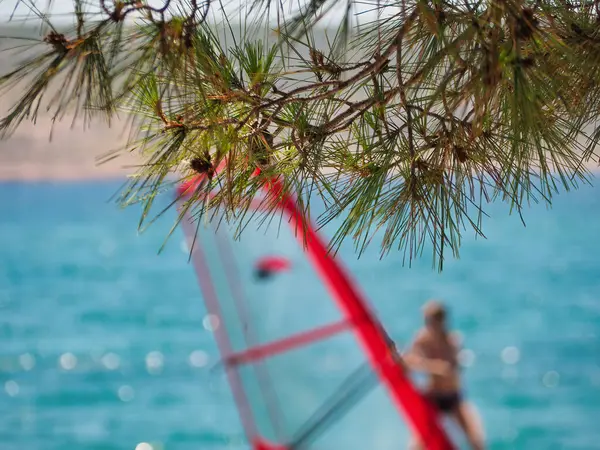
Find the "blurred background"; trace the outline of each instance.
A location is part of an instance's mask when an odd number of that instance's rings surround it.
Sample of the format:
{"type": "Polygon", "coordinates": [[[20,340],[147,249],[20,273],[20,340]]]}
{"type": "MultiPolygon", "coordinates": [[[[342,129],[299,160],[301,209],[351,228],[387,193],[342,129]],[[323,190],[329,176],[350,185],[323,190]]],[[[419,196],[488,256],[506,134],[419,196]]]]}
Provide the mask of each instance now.
{"type": "MultiPolygon", "coordinates": [[[[36,125],[23,123],[11,140],[0,142],[0,450],[219,450],[248,448],[212,335],[213,322],[207,314],[182,230],[177,229],[162,254],[157,254],[175,219],[173,210],[142,234],[136,232],[141,211],[134,207],[121,210],[110,200],[137,162],[131,155],[96,168],[94,158],[123,144],[122,129],[97,126],[87,131],[68,122],[57,124],[49,142],[50,119],[42,116],[36,125]]],[[[369,299],[388,332],[402,349],[422,324],[420,306],[433,297],[449,305],[452,324],[462,335],[465,394],[482,416],[490,449],[590,450],[600,448],[600,240],[600,188],[584,185],[579,190],[557,196],[551,211],[534,203],[525,213],[526,226],[500,202],[488,206],[483,230],[488,239],[475,240],[470,232],[465,234],[460,259],[447,259],[443,274],[435,272],[428,252],[409,267],[398,251],[380,260],[376,241],[359,260],[349,241],[338,255],[369,299]]],[[[290,233],[278,233],[274,222],[268,240],[251,228],[233,252],[241,272],[242,288],[263,305],[254,311],[253,323],[287,330],[334,316],[332,303],[290,233]],[[292,270],[259,287],[250,274],[267,241],[270,254],[284,254],[292,260],[292,270]]],[[[312,376],[287,387],[288,410],[308,408],[309,400],[351,368],[359,352],[351,342],[342,342],[276,363],[280,381],[305,368],[312,376]]],[[[366,448],[405,448],[405,427],[391,410],[382,407],[384,394],[379,392],[378,402],[360,404],[341,434],[354,443],[379,425],[386,430],[373,437],[384,444],[366,448]]],[[[2,116],[19,93],[11,92],[0,101],[2,116]]],[[[211,267],[216,286],[227,286],[216,263],[211,267]]],[[[0,52],[0,74],[16,64],[0,52]]],[[[19,41],[0,40],[0,48],[15,48],[19,41]]],[[[323,229],[324,238],[332,236],[338,221],[323,229]]],[[[163,197],[157,210],[171,200],[170,194],[163,197]]],[[[322,448],[336,450],[347,447],[332,444],[322,448]]],[[[315,202],[315,214],[324,208],[315,202]]],[[[217,253],[207,249],[209,260],[217,253]]]]}
{"type": "MultiPolygon", "coordinates": [[[[121,210],[108,200],[121,184],[117,181],[82,181],[74,182],[0,182],[0,449],[23,449],[222,449],[247,448],[223,371],[211,369],[219,358],[182,231],[178,229],[161,255],[156,254],[175,218],[174,212],[138,236],[136,229],[140,211],[135,208],[121,210]]],[[[488,239],[475,241],[466,235],[460,260],[448,260],[443,274],[435,273],[427,256],[406,267],[401,254],[393,253],[380,262],[376,244],[358,261],[351,246],[343,247],[340,256],[373,304],[390,334],[402,347],[421,325],[420,306],[432,297],[444,300],[450,307],[453,326],[464,336],[462,363],[465,368],[466,393],[483,418],[490,449],[594,449],[600,440],[597,418],[600,413],[600,293],[599,260],[600,199],[598,188],[583,186],[580,190],[557,197],[552,211],[534,204],[526,214],[526,226],[502,204],[493,204],[483,227],[488,239]]],[[[306,278],[291,271],[272,284],[270,301],[273,312],[285,294],[305,290],[306,278]]],[[[296,245],[290,235],[280,234],[276,247],[282,251],[296,245]]],[[[238,252],[236,257],[250,268],[253,259],[238,252]]],[[[328,297],[321,296],[324,311],[332,307],[328,297]]],[[[315,367],[325,381],[328,367],[315,367]]],[[[310,366],[314,362],[307,358],[301,363],[310,366]]],[[[281,324],[292,323],[287,316],[281,324]]]]}

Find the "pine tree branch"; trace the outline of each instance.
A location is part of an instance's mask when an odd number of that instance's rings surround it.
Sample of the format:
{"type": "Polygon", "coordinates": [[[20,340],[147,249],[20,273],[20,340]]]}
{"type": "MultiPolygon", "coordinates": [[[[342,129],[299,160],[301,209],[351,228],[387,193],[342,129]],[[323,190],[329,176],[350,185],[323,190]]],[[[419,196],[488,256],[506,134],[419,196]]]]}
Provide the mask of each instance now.
{"type": "Polygon", "coordinates": [[[521,215],[529,200],[551,203],[554,193],[587,180],[586,162],[595,157],[600,134],[596,119],[600,108],[599,2],[501,0],[450,2],[442,0],[408,0],[370,5],[380,15],[357,31],[350,28],[351,13],[361,7],[352,0],[344,3],[344,16],[332,42],[316,45],[315,27],[338,0],[310,2],[306,9],[287,15],[283,6],[257,0],[248,5],[247,22],[261,25],[252,30],[244,25],[238,36],[225,14],[225,26],[208,23],[209,11],[218,12],[219,4],[194,0],[179,6],[169,0],[154,6],[138,0],[117,1],[99,0],[100,19],[86,12],[83,1],[75,0],[74,28],[60,32],[51,23],[40,52],[0,79],[0,89],[25,93],[0,124],[0,129],[7,137],[24,120],[35,120],[44,106],[54,119],[83,116],[87,124],[98,117],[110,120],[121,110],[131,118],[131,138],[124,151],[138,152],[145,160],[119,198],[122,204],[142,203],[141,229],[153,221],[149,214],[155,198],[171,185],[169,173],[181,179],[202,172],[208,179],[189,204],[198,216],[212,217],[221,209],[242,229],[251,199],[269,177],[278,176],[307,211],[315,194],[329,206],[318,222],[322,225],[340,217],[343,221],[332,241],[332,250],[351,237],[359,255],[379,231],[382,241],[382,255],[394,249],[406,252],[408,262],[429,246],[440,269],[449,248],[456,258],[465,229],[483,236],[481,224],[485,203],[499,196],[521,215]],[[259,35],[273,9],[277,19],[277,38],[259,35]],[[258,166],[263,175],[252,176],[258,166]]]}

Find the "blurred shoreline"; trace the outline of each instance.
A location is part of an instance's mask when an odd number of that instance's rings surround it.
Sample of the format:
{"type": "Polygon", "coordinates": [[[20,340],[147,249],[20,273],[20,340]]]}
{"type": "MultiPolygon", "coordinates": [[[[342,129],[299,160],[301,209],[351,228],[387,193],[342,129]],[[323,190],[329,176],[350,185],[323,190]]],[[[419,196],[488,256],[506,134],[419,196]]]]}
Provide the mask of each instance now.
{"type": "Polygon", "coordinates": [[[137,155],[120,151],[115,158],[102,164],[98,164],[98,158],[111,151],[123,148],[127,136],[118,124],[111,127],[105,124],[96,123],[84,130],[80,123],[71,128],[70,120],[55,124],[50,140],[51,119],[43,117],[38,120],[36,125],[30,122],[23,122],[11,137],[0,141],[0,181],[71,181],[124,178],[136,172],[136,166],[142,164],[142,159],[137,155]]]}

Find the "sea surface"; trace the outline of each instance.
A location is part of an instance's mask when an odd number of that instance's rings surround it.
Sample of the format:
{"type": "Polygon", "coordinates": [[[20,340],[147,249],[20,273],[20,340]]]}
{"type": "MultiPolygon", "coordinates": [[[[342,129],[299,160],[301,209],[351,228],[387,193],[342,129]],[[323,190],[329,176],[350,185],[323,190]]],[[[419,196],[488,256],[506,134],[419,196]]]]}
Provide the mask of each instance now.
{"type": "MultiPolygon", "coordinates": [[[[227,382],[218,364],[219,356],[212,332],[216,324],[207,313],[182,231],[178,228],[161,254],[157,253],[175,218],[173,212],[141,234],[136,231],[140,213],[136,207],[122,210],[108,200],[121,183],[113,182],[0,184],[0,450],[219,450],[248,448],[227,382]]],[[[488,239],[476,239],[467,231],[459,260],[448,260],[442,275],[434,271],[428,254],[408,267],[399,252],[380,260],[375,246],[358,261],[348,246],[339,256],[371,302],[389,334],[403,347],[421,325],[420,306],[431,297],[442,299],[450,306],[453,325],[464,338],[461,359],[464,366],[466,396],[476,407],[484,423],[489,449],[591,450],[600,448],[600,205],[600,187],[583,186],[577,191],[557,196],[551,210],[538,204],[525,211],[526,226],[501,203],[490,205],[483,229],[488,239]]],[[[251,319],[254,327],[276,325],[291,331],[301,322],[319,321],[334,308],[323,287],[296,253],[291,254],[292,268],[261,287],[249,276],[256,257],[262,256],[258,238],[244,252],[235,247],[242,292],[263,297],[262,315],[251,319]],[[296,314],[279,314],[293,302],[296,314]]],[[[289,397],[282,408],[292,414],[311,399],[325,399],[336,370],[344,372],[359,352],[357,345],[324,346],[317,356],[300,357],[278,367],[275,384],[301,376],[302,368],[312,368],[310,384],[287,385],[289,397]]],[[[380,444],[370,448],[406,448],[404,437],[394,438],[393,411],[366,403],[356,406],[351,425],[341,429],[345,440],[358,441],[378,426],[389,428],[375,436],[380,444]]],[[[277,241],[269,238],[269,251],[284,254],[295,245],[292,235],[281,232],[277,241]]],[[[211,268],[217,291],[228,284],[215,264],[211,268]]],[[[332,438],[320,450],[348,448],[332,438]]],[[[206,249],[209,260],[214,261],[215,250],[206,249]]]]}

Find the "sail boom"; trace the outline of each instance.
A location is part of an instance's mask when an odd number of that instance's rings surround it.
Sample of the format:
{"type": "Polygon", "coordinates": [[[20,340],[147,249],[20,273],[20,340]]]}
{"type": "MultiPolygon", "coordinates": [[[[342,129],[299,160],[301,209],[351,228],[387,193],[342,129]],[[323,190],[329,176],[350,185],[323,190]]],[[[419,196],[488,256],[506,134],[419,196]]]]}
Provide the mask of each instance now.
{"type": "Polygon", "coordinates": [[[254,362],[269,357],[292,350],[295,348],[309,344],[318,340],[323,340],[350,328],[349,324],[345,321],[341,321],[296,334],[287,338],[281,339],[261,345],[250,348],[246,350],[229,355],[225,359],[225,364],[236,365],[254,362]]]}

